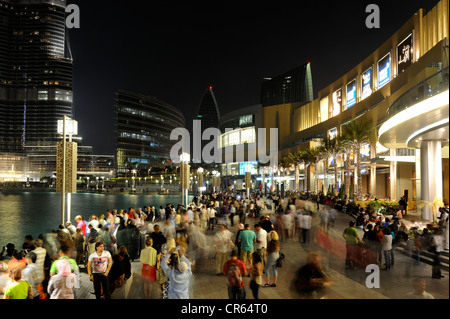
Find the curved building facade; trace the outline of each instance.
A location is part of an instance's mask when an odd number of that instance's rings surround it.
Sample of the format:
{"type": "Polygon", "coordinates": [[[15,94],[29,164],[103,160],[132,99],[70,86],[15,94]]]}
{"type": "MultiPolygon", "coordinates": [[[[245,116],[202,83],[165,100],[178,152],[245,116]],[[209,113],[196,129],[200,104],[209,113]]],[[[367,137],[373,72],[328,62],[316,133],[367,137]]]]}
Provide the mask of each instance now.
{"type": "Polygon", "coordinates": [[[130,170],[145,171],[152,167],[160,166],[170,159],[170,151],[175,142],[170,140],[171,131],[176,128],[185,128],[185,118],[181,111],[170,105],[153,97],[122,91],[116,92],[116,114],[117,120],[116,124],[117,138],[117,172],[119,176],[130,174],[130,170]]]}
{"type": "MultiPolygon", "coordinates": [[[[341,135],[345,126],[354,120],[367,120],[372,122],[376,128],[378,139],[377,145],[362,145],[362,193],[372,198],[384,198],[397,201],[403,196],[407,197],[409,209],[422,209],[422,219],[433,220],[430,205],[449,198],[449,149],[448,130],[449,102],[448,98],[449,78],[449,0],[442,0],[429,12],[420,9],[380,46],[362,61],[356,62],[353,68],[319,92],[317,98],[306,104],[292,104],[287,109],[284,104],[263,108],[263,128],[279,127],[280,147],[279,158],[287,156],[291,153],[320,145],[322,139],[341,135]],[[279,119],[278,126],[274,119],[279,119]]],[[[318,165],[318,186],[334,184],[334,174],[324,165],[318,165]]],[[[338,184],[342,185],[346,169],[344,161],[338,158],[338,184]]],[[[357,186],[355,159],[350,160],[351,185],[357,186]]],[[[307,189],[312,189],[314,175],[310,169],[309,173],[311,184],[307,189]]]]}

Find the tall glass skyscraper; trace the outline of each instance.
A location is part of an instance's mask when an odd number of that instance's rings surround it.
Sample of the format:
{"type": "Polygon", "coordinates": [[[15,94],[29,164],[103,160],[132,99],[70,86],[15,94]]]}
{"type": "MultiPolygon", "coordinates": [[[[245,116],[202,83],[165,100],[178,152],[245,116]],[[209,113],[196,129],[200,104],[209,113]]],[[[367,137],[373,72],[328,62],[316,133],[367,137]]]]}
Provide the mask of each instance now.
{"type": "Polygon", "coordinates": [[[220,114],[219,109],[212,87],[209,87],[204,93],[200,102],[197,114],[197,119],[202,121],[202,131],[207,128],[218,128],[220,118],[220,114]]]}
{"type": "Polygon", "coordinates": [[[313,87],[311,69],[310,63],[307,63],[275,77],[267,80],[262,84],[261,93],[261,103],[263,106],[267,106],[301,102],[309,102],[313,100],[313,87]]]}
{"type": "Polygon", "coordinates": [[[22,152],[27,147],[55,145],[58,139],[57,130],[57,120],[62,119],[63,115],[72,116],[72,68],[73,62],[71,58],[66,56],[65,17],[66,0],[0,0],[0,152],[22,152]]]}

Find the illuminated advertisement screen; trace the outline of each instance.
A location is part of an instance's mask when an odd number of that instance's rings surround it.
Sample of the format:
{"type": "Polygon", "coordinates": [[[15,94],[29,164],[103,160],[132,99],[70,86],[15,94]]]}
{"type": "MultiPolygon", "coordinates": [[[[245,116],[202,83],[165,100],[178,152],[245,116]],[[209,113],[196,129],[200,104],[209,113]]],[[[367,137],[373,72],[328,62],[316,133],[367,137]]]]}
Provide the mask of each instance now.
{"type": "Polygon", "coordinates": [[[397,74],[401,74],[405,69],[411,65],[413,56],[413,38],[411,33],[410,35],[403,40],[397,47],[397,74]]]}
{"type": "Polygon", "coordinates": [[[369,144],[366,144],[362,145],[362,146],[360,150],[360,155],[363,157],[370,157],[370,146],[369,144]]]}
{"type": "Polygon", "coordinates": [[[389,82],[391,78],[391,57],[390,53],[385,56],[385,57],[378,61],[378,88],[380,88],[389,82]]]}
{"type": "Polygon", "coordinates": [[[340,89],[332,93],[331,115],[332,117],[337,115],[341,113],[340,112],[342,108],[342,89],[340,89]]]}
{"type": "Polygon", "coordinates": [[[351,107],[356,104],[356,77],[355,79],[347,84],[346,89],[346,107],[347,109],[351,107]]]}
{"type": "Polygon", "coordinates": [[[372,68],[370,68],[362,74],[361,83],[361,99],[363,99],[367,97],[372,94],[372,68]]]}
{"type": "Polygon", "coordinates": [[[239,163],[239,175],[245,175],[246,172],[250,172],[253,176],[254,175],[258,174],[257,167],[258,169],[258,162],[253,162],[243,162],[239,163]]]}
{"type": "Polygon", "coordinates": [[[337,129],[335,126],[335,128],[328,130],[328,138],[331,140],[337,137],[337,129]]]}

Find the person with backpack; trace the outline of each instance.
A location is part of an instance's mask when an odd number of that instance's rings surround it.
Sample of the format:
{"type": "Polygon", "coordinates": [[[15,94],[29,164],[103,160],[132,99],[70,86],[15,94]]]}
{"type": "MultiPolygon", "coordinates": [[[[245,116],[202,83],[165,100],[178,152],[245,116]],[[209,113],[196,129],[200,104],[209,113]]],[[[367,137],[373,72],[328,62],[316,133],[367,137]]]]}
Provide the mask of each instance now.
{"type": "Polygon", "coordinates": [[[224,264],[223,268],[223,272],[227,279],[228,293],[229,299],[245,299],[246,295],[244,283],[244,278],[247,274],[247,271],[244,262],[238,259],[238,253],[236,249],[233,249],[231,253],[231,259],[224,264]]]}

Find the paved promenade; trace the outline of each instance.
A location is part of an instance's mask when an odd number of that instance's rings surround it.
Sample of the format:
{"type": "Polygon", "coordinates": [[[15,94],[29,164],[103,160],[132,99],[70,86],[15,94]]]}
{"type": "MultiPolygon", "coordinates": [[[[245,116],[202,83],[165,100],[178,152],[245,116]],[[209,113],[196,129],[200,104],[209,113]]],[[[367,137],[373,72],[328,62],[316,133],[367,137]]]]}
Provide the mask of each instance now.
{"type": "MultiPolygon", "coordinates": [[[[305,263],[308,252],[313,251],[319,252],[323,257],[325,269],[332,279],[333,284],[328,288],[327,299],[408,299],[408,295],[412,290],[412,282],[417,278],[425,279],[427,291],[437,299],[449,299],[449,275],[447,270],[442,272],[445,278],[441,279],[431,279],[431,265],[424,263],[415,264],[410,257],[395,251],[395,265],[391,271],[380,271],[380,288],[366,288],[366,279],[370,273],[361,268],[349,270],[345,268],[345,245],[341,234],[353,217],[343,213],[338,213],[334,228],[327,231],[326,236],[319,232],[319,222],[317,214],[313,214],[313,228],[311,232],[311,241],[307,244],[299,244],[297,234],[292,238],[281,241],[281,251],[287,256],[283,267],[278,269],[279,275],[277,287],[260,287],[259,299],[290,299],[294,298],[290,290],[290,286],[296,270],[305,263]],[[332,249],[324,249],[322,243],[325,237],[334,242],[332,249]]],[[[203,257],[197,259],[193,269],[194,276],[191,281],[191,299],[228,299],[225,277],[215,275],[215,266],[214,251],[204,251],[203,257]]],[[[126,297],[130,299],[142,299],[144,294],[140,276],[141,264],[135,260],[132,264],[133,270],[133,276],[127,286],[113,294],[113,298],[122,299],[126,297]]],[[[94,295],[88,292],[93,289],[92,283],[88,280],[86,273],[82,271],[81,278],[81,287],[78,291],[77,298],[82,299],[94,299],[94,295]]],[[[404,221],[410,224],[412,220],[421,221],[413,210],[404,221]]],[[[250,278],[245,278],[247,299],[253,299],[249,288],[250,278]]],[[[206,232],[207,241],[212,244],[215,230],[206,232]]],[[[236,234],[237,226],[229,228],[232,232],[236,234]]],[[[246,220],[253,226],[255,220],[246,220]]]]}

